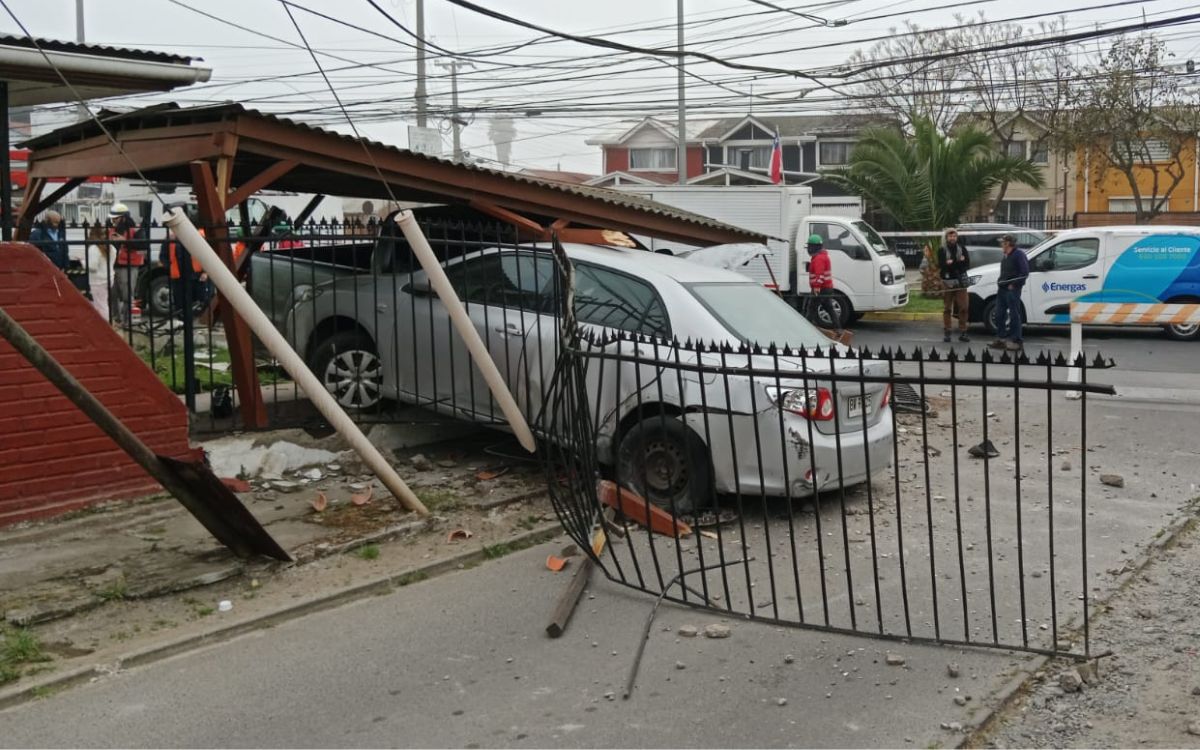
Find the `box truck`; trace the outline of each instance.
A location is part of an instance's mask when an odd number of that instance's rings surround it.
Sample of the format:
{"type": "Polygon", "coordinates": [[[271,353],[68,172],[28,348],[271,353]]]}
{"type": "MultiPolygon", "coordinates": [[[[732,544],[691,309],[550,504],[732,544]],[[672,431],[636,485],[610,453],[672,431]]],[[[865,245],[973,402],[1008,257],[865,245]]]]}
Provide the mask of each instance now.
{"type": "MultiPolygon", "coordinates": [[[[874,229],[863,220],[861,199],[844,196],[814,196],[811,187],[766,185],[758,186],[631,185],[618,188],[623,191],[643,195],[659,202],[767,235],[769,253],[748,263],[738,271],[775,289],[795,305],[808,290],[806,241],[811,234],[820,234],[830,255],[834,280],[835,306],[845,325],[869,311],[893,309],[907,304],[908,295],[903,264],[874,229]]],[[[694,249],[682,243],[646,237],[636,238],[651,249],[675,252],[694,249]]]]}

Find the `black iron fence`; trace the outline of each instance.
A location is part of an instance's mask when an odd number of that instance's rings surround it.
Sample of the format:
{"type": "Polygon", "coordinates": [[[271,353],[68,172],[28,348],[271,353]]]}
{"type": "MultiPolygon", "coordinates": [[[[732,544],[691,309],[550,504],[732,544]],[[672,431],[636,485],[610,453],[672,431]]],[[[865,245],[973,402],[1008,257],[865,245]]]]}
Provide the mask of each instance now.
{"type": "Polygon", "coordinates": [[[1112,390],[1089,383],[1088,372],[1107,363],[1037,356],[799,348],[708,346],[627,335],[603,338],[587,335],[564,348],[541,421],[551,496],[566,528],[582,549],[592,549],[594,526],[607,508],[618,510],[608,546],[597,560],[611,580],[689,606],[775,623],[868,635],[1059,654],[1089,655],[1088,472],[1075,482],[1056,477],[1056,456],[1067,454],[1087,463],[1087,394],[1112,390]],[[1071,363],[1082,376],[1078,384],[1064,382],[1071,363]],[[1071,389],[1084,394],[1076,402],[1061,397],[1071,389]]]}
{"type": "MultiPolygon", "coordinates": [[[[441,302],[432,292],[420,266],[394,223],[313,221],[298,227],[224,226],[236,268],[253,299],[347,410],[363,421],[396,421],[417,405],[446,416],[496,424],[503,419],[459,337],[451,330],[441,302]]],[[[112,225],[68,225],[62,248],[43,241],[43,247],[167,386],[180,395],[196,415],[192,424],[204,431],[246,428],[233,358],[212,285],[162,227],[148,224],[114,239],[112,225]]],[[[525,355],[525,338],[546,325],[543,288],[552,284],[547,243],[522,241],[520,257],[501,259],[494,251],[518,249],[516,230],[511,226],[431,217],[420,223],[436,255],[443,261],[467,259],[448,268],[451,280],[523,406],[540,401],[535,392],[544,386],[534,358],[525,355]]],[[[270,427],[290,425],[318,419],[305,396],[257,339],[252,356],[270,427]]],[[[210,237],[214,227],[200,227],[210,237]]]]}
{"type": "MultiPolygon", "coordinates": [[[[1112,389],[1089,383],[1089,372],[1106,364],[1011,353],[872,352],[835,347],[761,286],[683,285],[654,264],[681,262],[648,254],[642,259],[574,245],[571,281],[566,281],[551,243],[518,237],[516,228],[426,215],[420,225],[518,405],[537,431],[553,502],[572,538],[590,550],[594,526],[605,507],[620,510],[615,527],[623,536],[597,560],[613,580],[681,603],[778,623],[909,639],[1076,654],[1088,654],[1087,477],[1069,483],[1054,473],[1055,456],[1067,454],[1086,466],[1088,394],[1112,389]],[[761,324],[779,332],[791,348],[746,346],[761,324]],[[681,330],[701,330],[717,344],[675,340],[681,330]],[[1063,391],[1082,391],[1078,401],[1062,399],[1063,391]],[[1071,366],[1081,382],[1067,382],[1071,366]]],[[[341,404],[363,421],[404,420],[414,406],[448,420],[465,420],[503,429],[505,421],[447,312],[395,224],[345,226],[326,222],[297,227],[209,227],[209,236],[230,233],[235,264],[253,298],[341,404]]],[[[69,229],[67,247],[86,270],[86,291],[154,371],[192,407],[201,428],[244,428],[226,333],[206,281],[158,227],[147,227],[144,235],[121,241],[93,228],[91,241],[69,229]]],[[[272,427],[316,417],[307,400],[262,346],[252,354],[272,427]]]]}

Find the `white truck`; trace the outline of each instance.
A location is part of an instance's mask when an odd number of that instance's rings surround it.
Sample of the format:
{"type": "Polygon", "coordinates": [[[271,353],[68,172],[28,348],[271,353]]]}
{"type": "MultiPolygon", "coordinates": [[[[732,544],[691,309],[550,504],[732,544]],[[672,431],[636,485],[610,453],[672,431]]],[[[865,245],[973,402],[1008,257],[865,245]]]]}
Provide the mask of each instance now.
{"type": "MultiPolygon", "coordinates": [[[[767,235],[769,252],[764,261],[756,258],[738,271],[777,290],[793,304],[808,291],[806,241],[812,233],[821,236],[830,255],[834,280],[835,304],[844,325],[862,316],[863,312],[892,309],[907,304],[908,296],[903,263],[871,226],[862,220],[862,200],[850,197],[814,197],[811,188],[799,186],[739,186],[639,185],[619,187],[626,192],[640,194],[662,203],[767,235]]],[[[636,238],[651,249],[676,252],[693,248],[682,243],[646,237],[636,238]]]]}

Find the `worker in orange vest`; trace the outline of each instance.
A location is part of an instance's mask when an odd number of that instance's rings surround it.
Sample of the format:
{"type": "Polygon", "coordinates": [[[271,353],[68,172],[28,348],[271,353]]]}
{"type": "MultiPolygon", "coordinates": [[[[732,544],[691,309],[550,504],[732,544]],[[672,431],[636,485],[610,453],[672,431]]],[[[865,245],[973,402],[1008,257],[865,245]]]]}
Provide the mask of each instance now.
{"type": "MultiPolygon", "coordinates": [[[[160,247],[159,262],[168,269],[173,300],[172,308],[180,311],[183,307],[185,284],[187,284],[192,307],[201,306],[207,302],[209,297],[208,278],[200,263],[192,257],[182,243],[178,242],[173,233],[168,230],[168,236],[160,247]]],[[[204,228],[198,228],[199,233],[204,236],[204,228]]]]}

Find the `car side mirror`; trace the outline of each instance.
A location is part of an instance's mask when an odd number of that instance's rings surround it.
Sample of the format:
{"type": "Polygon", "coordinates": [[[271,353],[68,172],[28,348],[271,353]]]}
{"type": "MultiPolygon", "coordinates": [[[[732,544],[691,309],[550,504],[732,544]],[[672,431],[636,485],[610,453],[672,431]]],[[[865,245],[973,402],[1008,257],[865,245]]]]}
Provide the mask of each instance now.
{"type": "Polygon", "coordinates": [[[434,291],[428,277],[414,279],[414,280],[404,287],[403,291],[418,297],[427,297],[432,295],[434,291]]]}

